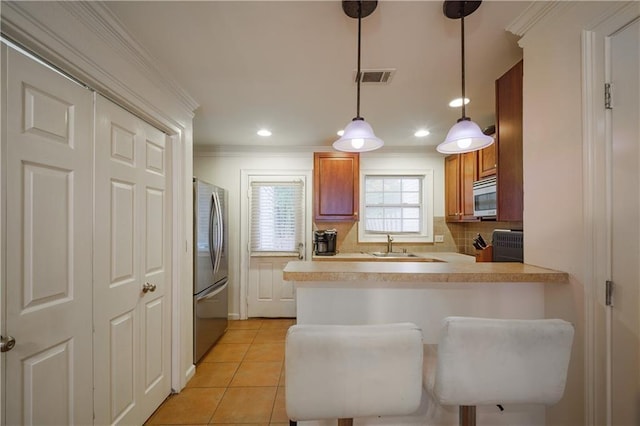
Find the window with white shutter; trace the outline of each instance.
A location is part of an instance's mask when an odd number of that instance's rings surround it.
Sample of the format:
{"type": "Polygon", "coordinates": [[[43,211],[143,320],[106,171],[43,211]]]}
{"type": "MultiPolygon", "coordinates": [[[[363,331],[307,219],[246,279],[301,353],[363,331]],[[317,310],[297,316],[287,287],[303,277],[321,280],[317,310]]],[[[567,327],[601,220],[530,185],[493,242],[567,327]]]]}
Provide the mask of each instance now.
{"type": "Polygon", "coordinates": [[[250,249],[252,254],[273,255],[281,254],[285,255],[298,254],[299,244],[304,243],[304,185],[302,181],[277,182],[254,181],[250,183],[251,192],[250,223],[251,228],[250,237],[250,249]]]}

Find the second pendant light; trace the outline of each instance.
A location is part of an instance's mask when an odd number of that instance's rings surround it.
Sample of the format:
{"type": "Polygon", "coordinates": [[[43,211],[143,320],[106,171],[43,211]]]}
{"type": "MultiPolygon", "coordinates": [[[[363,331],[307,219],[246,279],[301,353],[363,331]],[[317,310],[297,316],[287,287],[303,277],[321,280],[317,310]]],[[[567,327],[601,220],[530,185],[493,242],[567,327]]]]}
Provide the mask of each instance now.
{"type": "MultiPolygon", "coordinates": [[[[479,150],[491,145],[495,141],[492,137],[484,134],[478,125],[466,116],[465,102],[462,102],[462,116],[455,125],[451,127],[444,142],[440,143],[436,148],[438,152],[446,154],[464,153],[479,150]]],[[[480,5],[482,1],[445,1],[443,7],[443,12],[448,18],[461,20],[461,70],[462,92],[462,99],[465,99],[465,49],[464,18],[474,12],[480,5]]]]}

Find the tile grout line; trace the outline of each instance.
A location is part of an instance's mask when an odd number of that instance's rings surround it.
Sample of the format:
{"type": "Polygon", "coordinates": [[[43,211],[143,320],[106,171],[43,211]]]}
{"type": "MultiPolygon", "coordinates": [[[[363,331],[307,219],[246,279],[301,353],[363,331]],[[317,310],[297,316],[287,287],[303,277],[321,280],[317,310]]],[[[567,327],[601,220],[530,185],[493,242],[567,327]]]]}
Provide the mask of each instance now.
{"type": "Polygon", "coordinates": [[[227,393],[233,380],[240,369],[240,367],[244,361],[256,337],[254,336],[248,346],[242,357],[238,363],[237,367],[226,386],[215,409],[207,422],[208,425],[214,424],[216,423],[212,423],[216,413],[219,409],[225,396],[227,393]]]}
{"type": "MultiPolygon", "coordinates": [[[[241,356],[237,358],[237,367],[231,375],[225,387],[208,385],[195,387],[193,388],[218,389],[222,390],[218,403],[208,419],[207,424],[213,425],[214,419],[221,408],[222,403],[225,397],[229,396],[229,390],[233,381],[238,375],[242,365],[247,363],[254,362],[249,360],[249,354],[253,351],[257,351],[258,356],[256,362],[272,363],[275,359],[271,358],[273,361],[265,361],[257,348],[261,345],[266,345],[279,346],[279,350],[283,350],[286,345],[286,338],[282,341],[279,334],[286,331],[290,326],[295,324],[295,320],[288,322],[269,322],[261,320],[255,324],[247,325],[251,328],[232,328],[228,331],[235,330],[240,331],[244,330],[249,331],[255,331],[252,337],[246,341],[246,349],[241,356]],[[268,336],[259,336],[263,333],[268,336]]],[[[284,392],[284,380],[281,384],[281,378],[284,373],[285,363],[284,353],[279,362],[278,378],[273,386],[238,386],[249,388],[269,388],[273,389],[273,398],[270,408],[266,407],[267,421],[269,425],[276,424],[275,411],[279,407],[278,400],[278,393],[281,386],[284,392]]],[[[217,363],[214,361],[208,362],[203,359],[201,362],[204,365],[217,363]]],[[[223,345],[229,345],[240,344],[240,342],[230,342],[223,345]]],[[[155,412],[149,420],[155,417],[155,412]]],[[[279,423],[285,424],[288,420],[279,423]]],[[[230,361],[218,361],[221,362],[232,362],[230,361]]],[[[223,343],[219,341],[215,344],[223,343]]]]}

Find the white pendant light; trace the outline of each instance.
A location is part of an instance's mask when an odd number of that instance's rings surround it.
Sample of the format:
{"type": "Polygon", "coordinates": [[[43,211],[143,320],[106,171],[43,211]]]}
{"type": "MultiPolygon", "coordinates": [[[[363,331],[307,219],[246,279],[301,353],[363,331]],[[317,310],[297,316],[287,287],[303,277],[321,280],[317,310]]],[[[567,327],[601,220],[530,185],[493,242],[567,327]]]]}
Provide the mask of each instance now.
{"type": "Polygon", "coordinates": [[[376,137],[371,126],[362,118],[355,118],[345,127],[343,136],[332,144],[336,150],[350,152],[363,152],[375,150],[383,146],[384,142],[380,139],[376,137]]]}
{"type": "Polygon", "coordinates": [[[360,91],[361,69],[360,65],[361,51],[361,19],[371,14],[375,9],[377,5],[377,1],[353,1],[343,0],[342,4],[344,12],[350,17],[358,19],[358,43],[357,66],[357,113],[355,118],[345,127],[343,136],[332,144],[334,148],[339,151],[354,152],[363,152],[375,150],[383,146],[384,142],[374,134],[372,127],[360,116],[360,91]],[[353,7],[354,3],[357,6],[355,11],[353,7]]]}
{"type": "MultiPolygon", "coordinates": [[[[465,104],[463,101],[462,106],[462,116],[454,126],[450,129],[444,142],[440,143],[436,148],[438,152],[446,154],[464,153],[479,150],[491,145],[495,141],[492,137],[484,134],[478,125],[466,116],[465,104]]],[[[475,11],[480,5],[481,1],[445,1],[443,7],[444,14],[450,19],[461,19],[461,60],[462,99],[465,99],[465,47],[464,24],[464,17],[469,15],[475,11]]]]}

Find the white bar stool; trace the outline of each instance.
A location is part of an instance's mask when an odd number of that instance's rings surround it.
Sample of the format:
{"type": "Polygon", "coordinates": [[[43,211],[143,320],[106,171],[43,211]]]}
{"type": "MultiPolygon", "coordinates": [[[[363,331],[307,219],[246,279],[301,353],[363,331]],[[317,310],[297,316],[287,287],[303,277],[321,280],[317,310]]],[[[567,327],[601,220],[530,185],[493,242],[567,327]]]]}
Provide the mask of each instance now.
{"type": "Polygon", "coordinates": [[[435,358],[427,356],[423,373],[425,387],[441,405],[459,405],[459,425],[475,426],[477,405],[535,404],[551,405],[559,401],[564,393],[574,331],[573,325],[561,319],[527,320],[512,320],[457,317],[447,317],[443,321],[435,358]]]}
{"type": "Polygon", "coordinates": [[[380,325],[296,325],[289,328],[286,340],[285,367],[286,388],[285,393],[287,414],[293,426],[297,421],[308,420],[337,419],[339,425],[352,425],[353,417],[403,415],[415,412],[420,404],[422,388],[422,368],[423,350],[421,330],[412,322],[380,325]]]}

